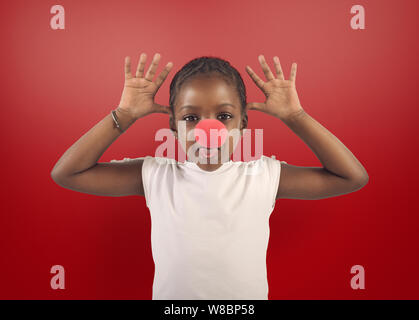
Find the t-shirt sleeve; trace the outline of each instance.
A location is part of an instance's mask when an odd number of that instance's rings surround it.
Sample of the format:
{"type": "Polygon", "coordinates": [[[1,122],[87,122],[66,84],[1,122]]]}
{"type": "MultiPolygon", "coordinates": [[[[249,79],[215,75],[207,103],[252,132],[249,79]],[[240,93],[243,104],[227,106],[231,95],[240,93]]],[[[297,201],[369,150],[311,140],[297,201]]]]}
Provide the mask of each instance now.
{"type": "Polygon", "coordinates": [[[153,166],[155,162],[155,158],[151,156],[150,156],[143,157],[144,161],[143,160],[142,173],[142,180],[144,192],[145,199],[147,207],[150,208],[150,190],[151,184],[150,186],[151,181],[151,177],[153,166]]]}
{"type": "Polygon", "coordinates": [[[285,161],[281,161],[276,159],[277,158],[273,155],[270,157],[264,156],[264,159],[266,163],[268,170],[269,177],[268,179],[271,187],[270,190],[271,190],[272,208],[275,206],[276,201],[276,197],[278,190],[280,181],[281,167],[281,163],[286,163],[285,161]]]}
{"type": "Polygon", "coordinates": [[[121,160],[117,160],[115,159],[109,161],[111,162],[122,163],[137,159],[137,158],[134,159],[126,157],[121,160]]]}
{"type": "Polygon", "coordinates": [[[143,159],[143,163],[142,167],[141,176],[144,192],[144,194],[146,202],[147,207],[149,207],[149,199],[150,177],[150,173],[152,169],[154,157],[150,156],[148,156],[144,157],[134,158],[134,159],[126,157],[121,160],[118,160],[114,159],[109,161],[112,162],[122,163],[130,161],[139,159],[143,159]]]}

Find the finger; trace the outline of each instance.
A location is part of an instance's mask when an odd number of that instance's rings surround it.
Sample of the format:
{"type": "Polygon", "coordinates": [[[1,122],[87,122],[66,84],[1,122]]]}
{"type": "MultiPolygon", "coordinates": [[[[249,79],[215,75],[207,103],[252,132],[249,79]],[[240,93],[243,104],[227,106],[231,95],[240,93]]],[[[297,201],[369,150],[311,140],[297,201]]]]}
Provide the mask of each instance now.
{"type": "Polygon", "coordinates": [[[168,106],[163,105],[156,103],[153,104],[154,112],[155,113],[161,113],[170,114],[171,112],[171,108],[168,106]]]}
{"type": "Polygon", "coordinates": [[[155,82],[156,86],[159,88],[166,78],[173,66],[173,63],[171,62],[169,62],[161,73],[160,73],[155,82]]]}
{"type": "Polygon", "coordinates": [[[261,103],[256,102],[252,103],[248,103],[246,106],[246,111],[249,110],[260,110],[264,109],[265,105],[265,103],[261,103]]]}
{"type": "Polygon", "coordinates": [[[283,72],[281,67],[279,58],[276,56],[274,57],[274,61],[277,77],[277,78],[281,80],[285,80],[283,72]]]}
{"type": "Polygon", "coordinates": [[[131,60],[129,56],[126,56],[125,58],[124,69],[125,79],[127,79],[132,78],[131,69],[131,60]]]}
{"type": "Polygon", "coordinates": [[[261,65],[263,71],[267,80],[269,81],[275,79],[275,78],[270,69],[263,55],[259,55],[259,57],[258,58],[261,65]]]}
{"type": "Polygon", "coordinates": [[[145,63],[147,58],[147,57],[146,53],[142,53],[140,56],[140,57],[136,72],[136,77],[141,78],[145,77],[144,76],[145,63]]]}
{"type": "Polygon", "coordinates": [[[153,78],[156,72],[160,58],[160,54],[156,53],[153,58],[152,62],[149,68],[145,77],[145,79],[150,80],[148,81],[153,81],[153,78]]]}
{"type": "Polygon", "coordinates": [[[297,65],[296,63],[293,63],[291,69],[290,76],[290,80],[295,83],[296,79],[297,65]]]}
{"type": "Polygon", "coordinates": [[[252,79],[259,88],[262,89],[264,84],[264,81],[258,77],[258,75],[249,67],[251,66],[246,66],[246,70],[252,79]]]}

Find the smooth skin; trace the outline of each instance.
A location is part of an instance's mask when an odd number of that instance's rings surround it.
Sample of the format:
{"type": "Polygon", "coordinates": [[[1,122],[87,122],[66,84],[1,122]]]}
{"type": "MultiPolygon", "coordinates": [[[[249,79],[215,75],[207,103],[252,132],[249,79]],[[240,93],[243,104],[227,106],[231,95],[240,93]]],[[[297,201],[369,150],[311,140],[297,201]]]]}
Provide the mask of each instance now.
{"type": "MultiPolygon", "coordinates": [[[[348,149],[334,136],[304,111],[299,102],[295,87],[296,63],[292,67],[290,80],[285,80],[277,57],[274,58],[276,73],[276,78],[272,73],[263,56],[259,56],[259,60],[266,77],[267,83],[260,79],[250,67],[245,68],[257,86],[264,92],[267,99],[264,103],[248,103],[245,110],[258,110],[279,118],[310,147],[325,167],[300,167],[282,163],[281,178],[277,198],[301,199],[320,199],[348,193],[358,190],[368,182],[368,176],[364,168],[348,149]]],[[[176,101],[174,115],[168,107],[154,102],[155,95],[174,65],[169,62],[154,82],[153,80],[160,58],[156,53],[145,77],[144,74],[146,55],[142,53],[134,78],[131,73],[130,57],[125,58],[125,85],[117,113],[120,123],[125,130],[137,120],[152,113],[165,113],[170,115],[169,123],[176,137],[178,120],[187,121],[187,131],[192,130],[201,118],[215,118],[223,122],[228,130],[236,128],[241,131],[247,127],[247,117],[241,112],[238,95],[235,89],[218,77],[198,77],[187,82],[182,88],[176,101]],[[194,108],[181,108],[187,105],[194,105],[194,108]]],[[[65,188],[84,193],[106,196],[144,195],[141,173],[143,159],[136,159],[123,163],[97,162],[106,149],[119,137],[120,133],[113,125],[113,120],[109,114],[72,145],[63,155],[53,168],[51,175],[54,181],[65,188]]],[[[197,164],[204,170],[212,171],[221,166],[221,162],[217,164],[197,164]]],[[[230,147],[226,152],[232,154],[234,148],[230,147]]],[[[194,142],[187,142],[188,149],[194,142]]]]}
{"type": "MultiPolygon", "coordinates": [[[[241,109],[241,105],[237,90],[218,75],[214,75],[196,76],[183,84],[174,104],[174,113],[170,115],[170,126],[176,138],[179,139],[179,127],[180,121],[185,121],[186,127],[186,136],[193,137],[193,132],[199,121],[209,119],[216,119],[222,122],[229,132],[233,129],[238,129],[241,138],[243,131],[247,126],[247,119],[241,109]]],[[[228,162],[235,148],[232,134],[228,141],[221,146],[216,163],[210,163],[209,159],[200,160],[195,163],[203,170],[213,171],[219,168],[222,164],[222,154],[228,162]]],[[[190,148],[197,142],[193,140],[180,137],[186,141],[186,149],[189,155],[190,148]]],[[[197,149],[194,156],[200,156],[197,149]]]]}

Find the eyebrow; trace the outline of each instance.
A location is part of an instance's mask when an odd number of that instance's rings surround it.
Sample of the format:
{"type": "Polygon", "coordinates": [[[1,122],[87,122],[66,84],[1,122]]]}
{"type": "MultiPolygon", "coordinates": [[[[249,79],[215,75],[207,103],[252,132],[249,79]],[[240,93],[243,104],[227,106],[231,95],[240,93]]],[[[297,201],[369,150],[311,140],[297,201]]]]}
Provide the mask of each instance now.
{"type": "MultiPolygon", "coordinates": [[[[187,105],[180,107],[179,110],[180,111],[183,109],[188,108],[195,109],[199,109],[200,107],[193,105],[187,105]]],[[[234,108],[235,108],[235,105],[234,105],[230,103],[223,103],[216,106],[219,108],[225,106],[230,106],[234,108]]]]}

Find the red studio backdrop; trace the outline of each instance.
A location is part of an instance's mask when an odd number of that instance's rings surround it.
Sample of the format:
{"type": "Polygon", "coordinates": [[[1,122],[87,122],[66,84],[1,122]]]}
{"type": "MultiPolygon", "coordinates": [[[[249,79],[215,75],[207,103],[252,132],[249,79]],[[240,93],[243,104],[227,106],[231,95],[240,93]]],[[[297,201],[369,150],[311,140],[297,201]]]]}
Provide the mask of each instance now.
{"type": "MultiPolygon", "coordinates": [[[[50,173],[55,163],[71,145],[119,104],[124,82],[124,57],[130,55],[134,69],[142,52],[147,53],[147,70],[154,52],[162,54],[158,74],[170,60],[175,65],[156,96],[156,102],[168,105],[170,81],[183,64],[198,56],[211,55],[226,59],[239,70],[245,82],[249,101],[263,102],[265,98],[245,71],[246,64],[263,77],[257,57],[263,53],[272,69],[274,56],[278,55],[287,80],[293,61],[298,64],[296,84],[301,104],[308,113],[342,141],[365,167],[369,175],[369,183],[357,192],[321,200],[278,200],[270,219],[270,239],[267,256],[269,299],[419,299],[419,212],[416,200],[418,172],[418,19],[419,5],[417,1],[366,0],[357,2],[344,0],[188,1],[18,1],[1,1],[1,38],[2,156],[0,235],[0,299],[151,299],[154,270],[150,242],[151,218],[143,196],[107,197],[80,193],[60,187],[51,178],[50,173]],[[65,267],[65,290],[53,290],[50,283],[54,264],[65,267]],[[353,265],[362,265],[365,272],[365,289],[354,290],[350,285],[353,265]],[[361,5],[365,12],[365,29],[351,28],[351,7],[361,5]],[[65,29],[52,29],[53,5],[61,5],[65,11],[65,29]]],[[[248,129],[264,128],[263,154],[300,166],[322,166],[314,153],[279,119],[251,109],[248,129]]],[[[153,139],[157,129],[170,128],[167,114],[152,114],[139,120],[114,142],[101,157],[100,162],[152,155],[161,142],[153,139]]]]}

